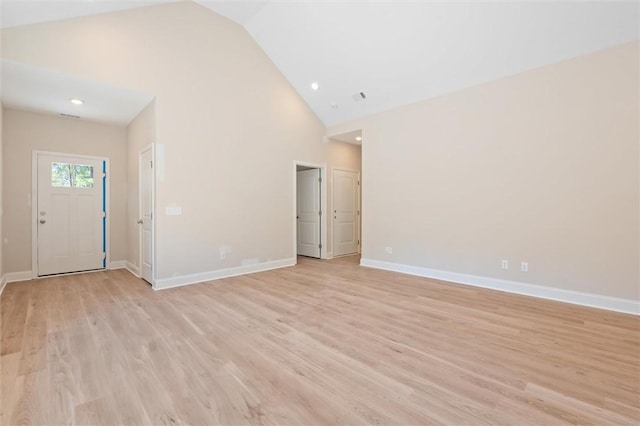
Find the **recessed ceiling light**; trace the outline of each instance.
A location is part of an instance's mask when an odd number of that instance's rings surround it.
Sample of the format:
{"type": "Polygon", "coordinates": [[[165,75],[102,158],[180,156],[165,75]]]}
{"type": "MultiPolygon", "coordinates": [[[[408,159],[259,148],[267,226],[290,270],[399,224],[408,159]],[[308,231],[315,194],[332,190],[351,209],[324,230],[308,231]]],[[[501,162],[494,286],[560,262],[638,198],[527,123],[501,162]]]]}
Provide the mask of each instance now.
{"type": "Polygon", "coordinates": [[[311,84],[311,88],[315,91],[319,89],[319,84],[316,82],[312,82],[311,84]]]}
{"type": "Polygon", "coordinates": [[[360,136],[356,136],[355,139],[357,141],[362,141],[362,137],[360,136]]]}
{"type": "Polygon", "coordinates": [[[69,100],[72,104],[77,105],[83,105],[84,103],[85,102],[81,99],[77,98],[70,98],[69,100]]]}

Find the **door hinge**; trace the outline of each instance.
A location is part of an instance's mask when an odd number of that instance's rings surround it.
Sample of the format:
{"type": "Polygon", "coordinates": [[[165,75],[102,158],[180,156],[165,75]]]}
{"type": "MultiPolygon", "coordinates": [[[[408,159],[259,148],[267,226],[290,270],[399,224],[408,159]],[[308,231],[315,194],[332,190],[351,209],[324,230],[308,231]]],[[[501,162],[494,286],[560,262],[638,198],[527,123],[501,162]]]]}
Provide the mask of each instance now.
{"type": "Polygon", "coordinates": [[[319,248],[322,249],[322,244],[319,244],[319,248]]]}
{"type": "Polygon", "coordinates": [[[360,245],[360,241],[358,239],[357,241],[357,245],[360,245]]]}
{"type": "Polygon", "coordinates": [[[358,209],[357,213],[358,217],[360,215],[360,211],[358,209]]]}
{"type": "Polygon", "coordinates": [[[358,187],[360,185],[360,181],[358,179],[357,183],[358,187]]]}
{"type": "Polygon", "coordinates": [[[153,168],[153,161],[150,161],[150,167],[153,168]]]}
{"type": "Polygon", "coordinates": [[[102,217],[105,218],[106,218],[106,212],[103,211],[102,213],[102,217]]]}
{"type": "Polygon", "coordinates": [[[322,211],[317,212],[319,213],[319,216],[322,216],[322,211]]]}
{"type": "Polygon", "coordinates": [[[103,259],[106,259],[106,252],[103,252],[103,259]]]}
{"type": "Polygon", "coordinates": [[[322,183],[322,179],[323,178],[319,177],[319,183],[322,183]]]}

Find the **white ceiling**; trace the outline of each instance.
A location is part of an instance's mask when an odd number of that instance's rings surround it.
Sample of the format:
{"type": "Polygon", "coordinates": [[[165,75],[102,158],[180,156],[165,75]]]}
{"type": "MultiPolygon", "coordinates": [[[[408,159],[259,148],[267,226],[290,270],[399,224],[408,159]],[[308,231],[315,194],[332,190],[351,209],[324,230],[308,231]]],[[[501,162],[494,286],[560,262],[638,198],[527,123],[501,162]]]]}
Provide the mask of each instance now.
{"type": "Polygon", "coordinates": [[[114,12],[129,9],[148,6],[161,3],[169,3],[177,0],[1,0],[1,17],[0,21],[2,28],[12,27],[29,24],[53,21],[110,12],[114,12]]]}
{"type": "Polygon", "coordinates": [[[1,97],[3,105],[7,107],[59,115],[64,114],[75,116],[83,119],[121,126],[125,126],[133,120],[153,99],[151,95],[79,78],[65,74],[31,66],[4,59],[1,62],[1,97]],[[74,105],[70,102],[70,98],[78,98],[84,101],[83,105],[74,105]]]}
{"type": "Polygon", "coordinates": [[[317,1],[313,2],[270,2],[243,24],[326,125],[332,125],[528,70],[638,38],[639,26],[638,3],[572,2],[354,2],[317,1]],[[364,90],[368,99],[356,102],[352,95],[364,90]],[[321,88],[314,92],[309,85],[316,80],[321,88]]]}
{"type": "MultiPolygon", "coordinates": [[[[333,125],[402,105],[433,97],[622,43],[639,39],[640,8],[638,1],[448,1],[337,1],[333,0],[293,1],[195,0],[200,4],[242,24],[326,125],[333,125]],[[368,96],[365,100],[355,101],[353,95],[362,91],[368,96]],[[321,88],[314,92],[309,85],[316,80],[321,88]]],[[[2,26],[10,26],[118,10],[171,0],[120,1],[98,0],[37,1],[29,0],[2,0],[2,26]]]]}

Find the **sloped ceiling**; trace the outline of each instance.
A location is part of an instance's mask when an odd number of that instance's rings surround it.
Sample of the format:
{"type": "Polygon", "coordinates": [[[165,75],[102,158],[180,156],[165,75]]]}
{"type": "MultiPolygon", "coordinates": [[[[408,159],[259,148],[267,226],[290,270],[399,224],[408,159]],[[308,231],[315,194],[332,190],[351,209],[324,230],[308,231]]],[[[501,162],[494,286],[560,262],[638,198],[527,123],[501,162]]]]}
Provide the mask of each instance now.
{"type": "MultiPolygon", "coordinates": [[[[637,39],[640,31],[639,2],[505,1],[454,1],[450,2],[352,1],[319,0],[313,1],[225,1],[197,0],[196,2],[242,24],[325,124],[334,125],[399,106],[440,95],[637,39]],[[318,82],[319,90],[312,90],[311,82],[318,82]],[[366,93],[366,99],[356,96],[360,92],[366,93]]],[[[168,0],[130,1],[86,0],[35,2],[28,0],[2,2],[3,25],[8,26],[87,14],[112,11],[164,2],[168,0]]]]}
{"type": "MultiPolygon", "coordinates": [[[[542,2],[410,2],[314,1],[310,2],[270,2],[241,22],[326,125],[333,125],[409,103],[436,96],[636,39],[639,32],[639,11],[637,2],[570,2],[564,1],[542,2]],[[363,91],[366,95],[366,100],[354,100],[353,95],[363,91]],[[319,90],[313,91],[310,84],[318,81],[319,90]]],[[[217,2],[200,1],[205,5],[224,13],[217,2]]]]}

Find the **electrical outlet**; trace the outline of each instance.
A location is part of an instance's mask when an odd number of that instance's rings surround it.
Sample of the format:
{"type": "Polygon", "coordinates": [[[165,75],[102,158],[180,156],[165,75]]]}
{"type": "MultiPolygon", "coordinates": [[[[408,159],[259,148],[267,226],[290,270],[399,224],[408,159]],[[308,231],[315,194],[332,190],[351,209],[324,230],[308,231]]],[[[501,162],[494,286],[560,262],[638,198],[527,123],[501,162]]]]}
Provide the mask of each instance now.
{"type": "Polygon", "coordinates": [[[524,272],[528,272],[528,262],[521,262],[521,271],[524,272]]]}
{"type": "Polygon", "coordinates": [[[393,253],[393,248],[389,246],[386,246],[385,249],[386,253],[391,254],[393,253]]]}
{"type": "Polygon", "coordinates": [[[508,260],[502,260],[501,263],[501,269],[506,270],[508,270],[509,266],[508,260]]]}

